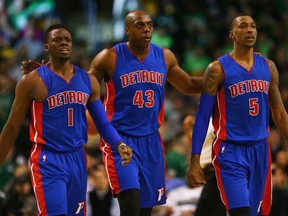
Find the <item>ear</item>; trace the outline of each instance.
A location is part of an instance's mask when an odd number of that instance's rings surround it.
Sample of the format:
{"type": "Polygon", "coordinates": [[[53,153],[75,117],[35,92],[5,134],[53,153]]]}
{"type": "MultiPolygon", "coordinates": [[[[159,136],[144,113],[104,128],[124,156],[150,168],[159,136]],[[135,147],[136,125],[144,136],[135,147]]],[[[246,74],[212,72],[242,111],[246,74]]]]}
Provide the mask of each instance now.
{"type": "Polygon", "coordinates": [[[232,40],[234,37],[234,35],[232,31],[230,31],[229,36],[232,40]]]}
{"type": "Polygon", "coordinates": [[[130,33],[129,32],[128,28],[126,26],[125,28],[125,32],[128,37],[130,33]]]}
{"type": "Polygon", "coordinates": [[[47,44],[45,44],[44,47],[45,52],[48,52],[49,50],[49,45],[47,44]]]}

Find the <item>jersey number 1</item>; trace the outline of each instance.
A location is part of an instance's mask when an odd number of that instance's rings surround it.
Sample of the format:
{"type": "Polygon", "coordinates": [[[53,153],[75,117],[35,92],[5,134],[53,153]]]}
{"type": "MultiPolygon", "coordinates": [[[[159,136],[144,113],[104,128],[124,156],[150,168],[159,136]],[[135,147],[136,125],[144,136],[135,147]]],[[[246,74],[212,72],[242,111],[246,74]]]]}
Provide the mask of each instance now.
{"type": "Polygon", "coordinates": [[[68,121],[67,122],[68,126],[73,126],[74,124],[73,125],[74,121],[73,116],[74,118],[73,113],[73,108],[68,108],[68,112],[67,110],[68,114],[67,118],[68,116],[68,121]]]}

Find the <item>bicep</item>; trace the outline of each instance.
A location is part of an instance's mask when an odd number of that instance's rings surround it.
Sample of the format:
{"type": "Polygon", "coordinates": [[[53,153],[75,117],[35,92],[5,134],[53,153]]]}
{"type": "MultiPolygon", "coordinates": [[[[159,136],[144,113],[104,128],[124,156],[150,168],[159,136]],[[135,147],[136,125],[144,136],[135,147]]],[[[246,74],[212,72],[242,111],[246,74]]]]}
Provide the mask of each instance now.
{"type": "Polygon", "coordinates": [[[105,71],[101,69],[100,62],[101,64],[101,59],[97,56],[96,56],[91,63],[90,68],[88,72],[89,73],[93,74],[97,79],[100,83],[101,82],[105,74],[105,71]]]}
{"type": "Polygon", "coordinates": [[[205,71],[204,75],[203,88],[202,93],[213,95],[216,95],[221,86],[223,82],[224,77],[224,73],[222,68],[219,62],[217,61],[215,61],[208,65],[208,66],[205,71]]]}
{"type": "Polygon", "coordinates": [[[110,78],[111,78],[113,74],[115,66],[116,56],[114,49],[104,49],[104,50],[97,54],[92,61],[90,66],[89,73],[93,74],[97,79],[99,83],[102,81],[106,73],[110,78]]]}
{"type": "Polygon", "coordinates": [[[278,71],[275,65],[272,61],[270,61],[268,62],[271,75],[271,82],[270,84],[268,96],[269,100],[269,105],[272,112],[273,113],[279,112],[279,109],[284,109],[282,98],[278,87],[279,83],[279,78],[278,71]]]}
{"type": "Polygon", "coordinates": [[[88,76],[90,76],[91,88],[91,92],[88,102],[91,102],[96,100],[100,98],[100,86],[98,81],[94,76],[90,75],[88,76]]]}

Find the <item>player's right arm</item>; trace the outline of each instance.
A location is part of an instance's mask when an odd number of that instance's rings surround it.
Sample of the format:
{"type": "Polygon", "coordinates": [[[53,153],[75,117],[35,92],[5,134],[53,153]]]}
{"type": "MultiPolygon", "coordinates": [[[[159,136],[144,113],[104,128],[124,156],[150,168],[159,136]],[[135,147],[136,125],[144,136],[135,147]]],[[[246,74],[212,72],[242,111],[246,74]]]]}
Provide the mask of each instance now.
{"type": "Polygon", "coordinates": [[[190,162],[187,172],[187,181],[192,185],[197,187],[202,185],[206,183],[204,177],[204,173],[200,165],[200,157],[203,144],[205,140],[209,124],[210,118],[211,117],[216,99],[216,95],[218,91],[222,84],[224,77],[224,73],[219,61],[215,61],[209,64],[204,74],[204,79],[203,88],[200,99],[198,111],[196,115],[196,118],[192,136],[192,148],[190,162]]]}
{"type": "Polygon", "coordinates": [[[25,76],[21,77],[17,83],[15,91],[15,97],[11,109],[8,119],[1,133],[0,140],[0,163],[2,163],[6,157],[10,149],[14,143],[19,133],[20,129],[25,117],[28,110],[33,99],[33,94],[38,94],[36,89],[39,84],[37,84],[38,80],[35,73],[32,73],[25,76]]]}

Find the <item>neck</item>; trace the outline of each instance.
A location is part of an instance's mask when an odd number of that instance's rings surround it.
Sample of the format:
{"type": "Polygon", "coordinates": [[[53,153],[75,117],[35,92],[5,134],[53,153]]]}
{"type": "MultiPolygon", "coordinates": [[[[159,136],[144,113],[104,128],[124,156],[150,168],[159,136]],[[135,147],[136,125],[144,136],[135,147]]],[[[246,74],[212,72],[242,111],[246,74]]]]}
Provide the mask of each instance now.
{"type": "Polygon", "coordinates": [[[51,61],[49,66],[55,73],[64,75],[65,74],[73,73],[74,71],[71,63],[69,62],[71,61],[63,61],[65,62],[59,61],[51,61]]]}
{"type": "Polygon", "coordinates": [[[243,60],[243,61],[247,60],[245,61],[250,61],[253,56],[253,48],[249,48],[241,49],[234,48],[234,49],[230,54],[231,57],[235,59],[243,60]]]}
{"type": "Polygon", "coordinates": [[[142,46],[142,44],[140,45],[134,44],[128,41],[126,44],[127,44],[127,46],[132,53],[137,56],[139,56],[147,54],[149,52],[150,44],[150,42],[148,45],[144,44],[142,46]]]}
{"type": "Polygon", "coordinates": [[[245,49],[239,50],[234,49],[230,54],[231,57],[239,64],[248,70],[251,70],[252,67],[254,62],[253,53],[253,48],[249,49],[245,49]]]}

